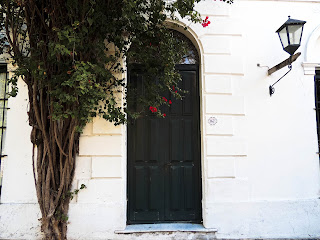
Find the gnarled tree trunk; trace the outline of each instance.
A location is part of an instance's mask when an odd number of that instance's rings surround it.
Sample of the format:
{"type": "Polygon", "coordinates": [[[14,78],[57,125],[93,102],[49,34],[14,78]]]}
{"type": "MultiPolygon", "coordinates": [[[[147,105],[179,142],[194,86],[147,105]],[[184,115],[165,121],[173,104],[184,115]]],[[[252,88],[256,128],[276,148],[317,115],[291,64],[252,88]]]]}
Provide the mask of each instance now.
{"type": "Polygon", "coordinates": [[[34,174],[38,201],[41,211],[42,216],[41,221],[41,228],[45,235],[45,239],[66,239],[68,212],[70,199],[72,195],[71,190],[72,181],[75,167],[75,159],[78,148],[79,133],[76,132],[77,120],[69,117],[68,119],[52,121],[52,108],[48,104],[50,101],[46,89],[42,89],[38,87],[37,81],[33,81],[31,78],[25,82],[29,83],[29,101],[30,105],[29,116],[29,122],[32,127],[31,140],[33,147],[34,174]]]}

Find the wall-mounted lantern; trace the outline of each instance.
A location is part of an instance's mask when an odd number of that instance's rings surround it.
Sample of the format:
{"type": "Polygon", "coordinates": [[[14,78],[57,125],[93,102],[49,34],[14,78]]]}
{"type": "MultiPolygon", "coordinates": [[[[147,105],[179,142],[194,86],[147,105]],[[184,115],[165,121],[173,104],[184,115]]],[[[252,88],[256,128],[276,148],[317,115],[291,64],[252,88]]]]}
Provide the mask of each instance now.
{"type": "Polygon", "coordinates": [[[294,53],[299,47],[301,43],[302,35],[303,31],[303,27],[306,22],[306,21],[297,20],[295,19],[291,19],[289,15],[289,19],[276,31],[278,34],[284,51],[285,51],[290,54],[290,57],[284,61],[268,70],[268,75],[270,75],[276,71],[286,66],[288,66],[289,69],[287,73],[283,75],[280,79],[273,84],[274,85],[269,86],[269,90],[270,96],[274,93],[274,89],[273,86],[277,83],[286,75],[291,71],[292,67],[292,62],[294,62],[301,54],[302,53],[298,53],[294,55],[293,56],[294,53]]]}
{"type": "Polygon", "coordinates": [[[285,51],[291,55],[298,49],[301,43],[302,35],[303,31],[303,27],[306,22],[306,21],[291,19],[289,15],[289,19],[276,31],[278,34],[284,51],[285,51]]]}

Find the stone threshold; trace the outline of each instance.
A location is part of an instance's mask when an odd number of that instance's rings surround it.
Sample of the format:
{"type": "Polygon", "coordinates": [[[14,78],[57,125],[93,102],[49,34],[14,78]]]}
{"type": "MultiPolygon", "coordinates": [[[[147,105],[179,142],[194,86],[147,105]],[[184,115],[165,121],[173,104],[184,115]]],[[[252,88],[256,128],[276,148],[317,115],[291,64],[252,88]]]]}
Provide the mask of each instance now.
{"type": "Polygon", "coordinates": [[[215,229],[209,228],[211,229],[205,228],[202,224],[184,223],[160,223],[158,224],[141,224],[127,225],[125,229],[123,230],[116,230],[115,233],[120,234],[141,233],[165,232],[198,232],[209,233],[213,233],[217,232],[217,229],[215,229]]]}

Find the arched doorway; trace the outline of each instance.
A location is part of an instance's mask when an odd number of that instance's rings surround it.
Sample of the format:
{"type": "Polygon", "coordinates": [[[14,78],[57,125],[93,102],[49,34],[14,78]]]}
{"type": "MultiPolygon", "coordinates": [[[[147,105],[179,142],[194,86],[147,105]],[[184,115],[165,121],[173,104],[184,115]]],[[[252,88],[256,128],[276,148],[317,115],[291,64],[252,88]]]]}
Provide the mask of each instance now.
{"type": "MultiPolygon", "coordinates": [[[[189,55],[183,57],[176,67],[182,78],[181,87],[189,92],[183,101],[174,101],[171,107],[166,110],[167,118],[159,118],[151,116],[145,116],[137,119],[128,124],[127,130],[128,182],[128,216],[127,220],[128,224],[143,223],[177,222],[201,222],[202,218],[201,211],[201,164],[200,126],[199,68],[199,60],[197,51],[191,41],[179,32],[175,32],[176,38],[180,38],[189,43],[189,55]]],[[[143,89],[143,78],[138,67],[128,66],[128,82],[143,89]]],[[[165,96],[170,99],[170,92],[165,96]]]]}

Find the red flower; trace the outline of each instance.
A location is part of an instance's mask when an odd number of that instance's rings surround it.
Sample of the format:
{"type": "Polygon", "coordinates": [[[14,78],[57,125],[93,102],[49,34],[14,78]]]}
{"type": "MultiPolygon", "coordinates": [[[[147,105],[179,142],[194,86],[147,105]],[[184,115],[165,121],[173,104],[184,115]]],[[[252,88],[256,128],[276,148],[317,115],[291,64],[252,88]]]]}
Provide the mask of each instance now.
{"type": "Polygon", "coordinates": [[[163,117],[166,117],[166,115],[167,114],[163,113],[163,117]]]}
{"type": "Polygon", "coordinates": [[[152,113],[157,112],[157,108],[155,107],[150,106],[149,109],[152,113]]]}
{"type": "Polygon", "coordinates": [[[172,102],[173,101],[169,100],[169,104],[172,104],[172,102]]]}
{"type": "Polygon", "coordinates": [[[177,90],[174,92],[177,93],[177,90]]]}
{"type": "Polygon", "coordinates": [[[175,86],[172,86],[173,92],[175,90],[175,86]]]}
{"type": "Polygon", "coordinates": [[[166,102],[167,102],[167,99],[164,97],[161,98],[166,102]]]}
{"type": "Polygon", "coordinates": [[[202,24],[203,27],[207,27],[208,25],[208,23],[204,22],[202,24]]]}
{"type": "Polygon", "coordinates": [[[212,22],[208,21],[208,19],[209,18],[207,15],[206,18],[203,20],[202,25],[204,27],[206,27],[212,22]]]}

